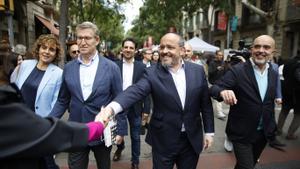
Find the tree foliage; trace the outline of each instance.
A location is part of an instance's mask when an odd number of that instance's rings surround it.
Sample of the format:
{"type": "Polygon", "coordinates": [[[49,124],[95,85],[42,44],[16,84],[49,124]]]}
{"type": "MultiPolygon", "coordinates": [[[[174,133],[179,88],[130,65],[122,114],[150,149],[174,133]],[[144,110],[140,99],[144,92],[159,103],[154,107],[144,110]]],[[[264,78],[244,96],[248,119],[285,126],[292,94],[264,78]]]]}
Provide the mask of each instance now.
{"type": "Polygon", "coordinates": [[[134,26],[130,32],[128,33],[129,35],[137,38],[138,42],[142,43],[148,36],[152,36],[157,44],[160,37],[167,32],[169,27],[174,26],[177,28],[177,31],[180,31],[182,27],[182,19],[183,15],[182,11],[188,12],[186,13],[191,16],[195,12],[201,8],[203,11],[204,17],[208,18],[208,10],[210,5],[214,7],[225,11],[229,15],[233,15],[235,0],[145,0],[144,6],[140,10],[140,16],[133,22],[134,26]]]}
{"type": "Polygon", "coordinates": [[[115,48],[119,42],[123,40],[124,33],[124,29],[122,24],[125,18],[125,16],[119,12],[120,6],[123,3],[127,2],[129,0],[116,0],[112,2],[109,0],[70,0],[69,10],[70,16],[69,14],[70,23],[74,29],[75,25],[84,21],[89,21],[95,23],[98,27],[100,31],[100,36],[102,41],[108,41],[112,44],[111,48],[115,48]]]}

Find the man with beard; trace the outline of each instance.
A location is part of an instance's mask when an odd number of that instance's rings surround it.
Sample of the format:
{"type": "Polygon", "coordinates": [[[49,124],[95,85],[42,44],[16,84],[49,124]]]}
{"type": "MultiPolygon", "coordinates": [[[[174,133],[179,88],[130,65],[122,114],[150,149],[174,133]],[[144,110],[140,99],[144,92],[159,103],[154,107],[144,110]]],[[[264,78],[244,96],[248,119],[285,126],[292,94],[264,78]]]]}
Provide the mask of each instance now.
{"type": "Polygon", "coordinates": [[[276,126],[274,114],[274,103],[278,76],[276,71],[274,71],[268,63],[269,58],[275,51],[275,42],[273,38],[267,35],[261,35],[254,40],[251,50],[251,58],[244,63],[238,64],[234,66],[226,72],[224,76],[211,87],[211,95],[216,99],[221,100],[230,105],[230,109],[227,123],[226,132],[227,135],[232,142],[236,159],[235,169],[253,169],[264,148],[268,142],[272,147],[284,146],[275,139],[275,134],[276,126]]]}
{"type": "Polygon", "coordinates": [[[185,48],[185,52],[183,56],[183,59],[186,61],[192,61],[193,52],[192,47],[189,43],[185,43],[184,48],[185,48]]]}
{"type": "Polygon", "coordinates": [[[137,101],[142,99],[151,94],[153,99],[153,113],[149,125],[149,129],[146,138],[146,142],[152,146],[153,164],[153,169],[173,169],[174,165],[179,169],[195,169],[202,149],[206,149],[210,147],[213,141],[214,125],[213,111],[208,91],[208,87],[205,74],[202,66],[189,62],[185,62],[181,57],[184,51],[184,40],[178,34],[172,33],[168,33],[161,38],[159,51],[161,58],[161,62],[146,69],[144,75],[139,81],[128,88],[114,99],[103,111],[107,113],[117,113],[132,106],[137,101]],[[203,139],[203,131],[206,133],[203,139]]]}

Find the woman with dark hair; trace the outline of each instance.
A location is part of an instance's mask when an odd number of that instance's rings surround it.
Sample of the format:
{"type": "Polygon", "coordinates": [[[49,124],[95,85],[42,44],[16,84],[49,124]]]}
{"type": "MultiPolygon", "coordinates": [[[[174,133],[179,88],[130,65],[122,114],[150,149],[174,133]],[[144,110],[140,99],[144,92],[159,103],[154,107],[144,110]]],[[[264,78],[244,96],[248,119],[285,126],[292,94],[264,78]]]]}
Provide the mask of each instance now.
{"type": "Polygon", "coordinates": [[[51,117],[43,118],[37,115],[24,104],[22,102],[21,94],[16,86],[9,83],[9,73],[13,67],[10,52],[3,52],[5,45],[1,40],[0,45],[0,133],[1,137],[0,142],[0,169],[42,169],[46,168],[43,156],[63,151],[77,151],[87,146],[88,142],[99,139],[103,132],[104,127],[107,125],[109,115],[104,113],[97,114],[95,122],[83,124],[72,122],[66,122],[51,117]]]}

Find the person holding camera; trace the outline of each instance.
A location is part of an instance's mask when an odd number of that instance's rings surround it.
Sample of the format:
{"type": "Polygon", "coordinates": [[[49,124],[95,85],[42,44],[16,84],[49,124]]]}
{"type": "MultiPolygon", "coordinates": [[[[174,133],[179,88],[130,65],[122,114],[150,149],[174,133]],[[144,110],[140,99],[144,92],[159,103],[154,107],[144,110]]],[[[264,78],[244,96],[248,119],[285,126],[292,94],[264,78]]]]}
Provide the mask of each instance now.
{"type": "MultiPolygon", "coordinates": [[[[225,70],[224,67],[224,63],[223,59],[224,57],[223,52],[219,50],[220,51],[216,51],[216,54],[211,62],[209,62],[208,69],[208,80],[211,85],[214,85],[217,80],[221,78],[224,74],[225,70]]],[[[215,114],[216,112],[216,117],[221,120],[225,120],[226,116],[223,111],[222,106],[222,102],[218,102],[217,100],[213,99],[212,100],[213,105],[214,109],[215,114]]]]}

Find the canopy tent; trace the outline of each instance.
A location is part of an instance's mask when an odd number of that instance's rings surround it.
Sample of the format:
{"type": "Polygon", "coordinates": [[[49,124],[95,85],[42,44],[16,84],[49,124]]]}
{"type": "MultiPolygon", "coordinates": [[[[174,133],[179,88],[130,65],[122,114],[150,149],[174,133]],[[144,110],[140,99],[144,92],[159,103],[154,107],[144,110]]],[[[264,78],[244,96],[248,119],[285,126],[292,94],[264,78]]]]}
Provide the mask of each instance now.
{"type": "Polygon", "coordinates": [[[208,43],[207,43],[201,39],[197,37],[193,37],[193,38],[187,41],[186,42],[192,46],[193,51],[200,52],[216,52],[218,49],[219,51],[219,47],[214,46],[208,43]]]}

